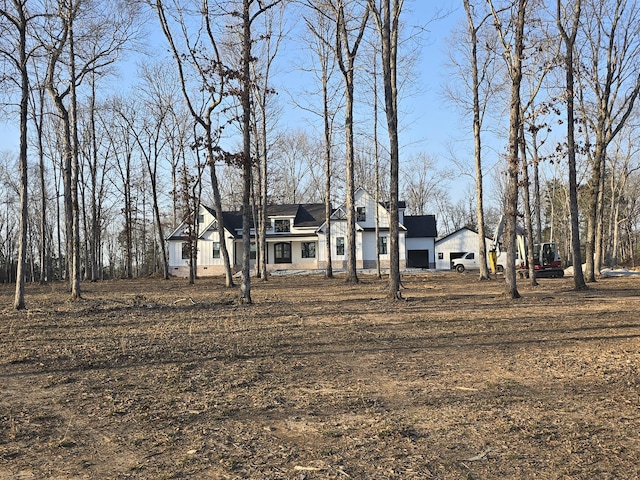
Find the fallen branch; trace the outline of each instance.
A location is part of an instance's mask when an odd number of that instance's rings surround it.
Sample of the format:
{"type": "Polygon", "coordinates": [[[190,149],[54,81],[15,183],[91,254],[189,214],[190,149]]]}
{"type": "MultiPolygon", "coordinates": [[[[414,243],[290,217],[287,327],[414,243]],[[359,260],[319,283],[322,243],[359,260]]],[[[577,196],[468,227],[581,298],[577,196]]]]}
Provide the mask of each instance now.
{"type": "Polygon", "coordinates": [[[463,461],[467,461],[470,462],[475,461],[479,461],[485,459],[487,455],[491,450],[489,449],[487,449],[475,456],[470,458],[463,459],[463,461]]]}
{"type": "Polygon", "coordinates": [[[173,304],[175,305],[181,302],[187,301],[187,300],[191,302],[192,305],[195,305],[195,301],[190,297],[184,297],[186,298],[181,298],[174,301],[173,304]]]}

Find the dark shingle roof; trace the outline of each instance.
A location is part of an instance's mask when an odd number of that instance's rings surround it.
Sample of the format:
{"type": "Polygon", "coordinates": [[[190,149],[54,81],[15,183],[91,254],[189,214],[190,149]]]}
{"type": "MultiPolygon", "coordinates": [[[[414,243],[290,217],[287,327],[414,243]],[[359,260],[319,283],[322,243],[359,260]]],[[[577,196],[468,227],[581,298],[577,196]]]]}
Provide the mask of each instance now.
{"type": "Polygon", "coordinates": [[[299,204],[279,204],[277,205],[267,205],[267,216],[295,216],[299,208],[299,204]]]}
{"type": "Polygon", "coordinates": [[[325,220],[325,204],[321,203],[315,203],[313,204],[300,204],[298,210],[296,217],[293,224],[298,227],[319,227],[325,220]]]}
{"type": "MultiPolygon", "coordinates": [[[[325,207],[323,203],[314,203],[312,204],[294,204],[272,205],[267,205],[267,216],[271,217],[276,216],[285,216],[294,217],[293,227],[319,227],[325,220],[325,207]]],[[[223,212],[223,219],[225,227],[228,230],[235,236],[237,231],[242,229],[242,212],[223,212]]],[[[215,217],[215,213],[212,208],[206,207],[205,208],[215,217]]]]}
{"type": "Polygon", "coordinates": [[[429,237],[436,238],[437,236],[436,220],[435,215],[417,215],[415,216],[405,216],[403,223],[407,230],[407,238],[416,238],[429,237]]]}

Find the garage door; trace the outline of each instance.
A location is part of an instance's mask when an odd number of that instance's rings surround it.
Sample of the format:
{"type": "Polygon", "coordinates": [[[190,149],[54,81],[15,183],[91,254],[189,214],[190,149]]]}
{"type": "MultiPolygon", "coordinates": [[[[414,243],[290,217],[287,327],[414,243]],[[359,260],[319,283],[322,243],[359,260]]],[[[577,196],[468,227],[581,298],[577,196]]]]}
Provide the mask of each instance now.
{"type": "Polygon", "coordinates": [[[429,261],[429,250],[407,250],[407,268],[430,268],[429,261]]]}

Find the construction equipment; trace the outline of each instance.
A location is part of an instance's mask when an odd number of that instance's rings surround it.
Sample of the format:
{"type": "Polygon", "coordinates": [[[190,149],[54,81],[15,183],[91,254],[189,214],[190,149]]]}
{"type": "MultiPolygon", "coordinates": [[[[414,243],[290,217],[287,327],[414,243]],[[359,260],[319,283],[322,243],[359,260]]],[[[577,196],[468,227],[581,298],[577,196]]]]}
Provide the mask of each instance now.
{"type": "Polygon", "coordinates": [[[497,263],[497,258],[500,254],[501,244],[502,235],[504,231],[505,221],[504,216],[501,215],[499,222],[494,231],[493,239],[488,254],[489,267],[491,271],[491,273],[495,274],[498,272],[497,263]]]}
{"type": "MultiPolygon", "coordinates": [[[[533,258],[535,274],[537,278],[560,278],[564,276],[564,271],[556,242],[543,242],[538,244],[533,244],[533,258]]],[[[525,234],[521,230],[516,232],[517,255],[516,266],[516,270],[521,278],[529,278],[528,247],[525,234]]],[[[494,236],[488,256],[490,266],[492,273],[496,273],[496,260],[500,252],[502,236],[504,231],[505,221],[502,215],[494,232],[494,236]]]]}

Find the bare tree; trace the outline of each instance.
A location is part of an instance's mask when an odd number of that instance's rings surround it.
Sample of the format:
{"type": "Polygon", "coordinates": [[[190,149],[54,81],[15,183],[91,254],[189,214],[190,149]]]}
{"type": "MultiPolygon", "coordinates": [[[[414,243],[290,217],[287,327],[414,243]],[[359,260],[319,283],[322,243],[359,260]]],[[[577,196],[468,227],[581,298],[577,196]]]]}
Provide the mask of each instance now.
{"type": "MultiPolygon", "coordinates": [[[[540,113],[547,110],[547,105],[540,106],[539,98],[547,75],[555,65],[557,56],[554,46],[555,39],[536,34],[543,29],[538,28],[537,20],[531,20],[527,32],[527,47],[526,57],[528,61],[523,73],[520,138],[520,146],[522,181],[522,195],[524,211],[525,233],[527,244],[533,246],[536,242],[536,231],[533,224],[537,214],[533,211],[539,209],[538,163],[539,159],[538,153],[537,132],[540,127],[536,121],[540,113]],[[535,172],[534,200],[532,203],[531,194],[530,169],[532,164],[535,172]],[[528,145],[527,132],[531,133],[532,144],[528,145]],[[533,151],[531,161],[529,157],[529,151],[533,151]]],[[[537,286],[534,255],[534,248],[529,248],[527,252],[528,276],[532,286],[537,286]]]]}
{"type": "Polygon", "coordinates": [[[86,260],[85,277],[92,281],[96,281],[102,278],[102,267],[101,262],[102,254],[103,204],[105,200],[109,159],[101,150],[102,142],[107,136],[102,134],[99,130],[100,125],[97,121],[97,113],[100,107],[97,102],[96,76],[95,72],[90,72],[90,93],[87,105],[81,110],[79,131],[80,135],[79,151],[82,165],[80,169],[82,193],[83,216],[85,220],[85,254],[86,260]],[[89,207],[86,206],[87,198],[86,190],[88,190],[88,197],[89,207]]]}
{"type": "Polygon", "coordinates": [[[135,5],[117,2],[111,3],[107,12],[101,4],[100,16],[90,9],[93,5],[79,0],[59,0],[54,15],[47,16],[48,22],[44,28],[44,47],[47,51],[47,71],[45,83],[49,94],[61,119],[63,128],[65,219],[67,238],[67,254],[69,261],[71,297],[78,300],[81,296],[80,286],[81,274],[80,243],[80,211],[78,197],[79,164],[78,137],[78,101],[77,88],[88,74],[105,69],[114,62],[134,33],[133,25],[137,14],[135,5]]]}
{"type": "Polygon", "coordinates": [[[35,129],[35,141],[38,159],[38,166],[40,201],[40,217],[39,222],[40,250],[39,254],[40,270],[40,283],[44,283],[52,278],[52,259],[50,254],[51,246],[51,242],[49,242],[48,217],[48,213],[49,205],[47,196],[50,189],[48,180],[46,161],[44,132],[45,118],[45,102],[46,92],[40,81],[38,68],[35,67],[32,74],[38,86],[31,89],[31,99],[30,103],[31,113],[31,120],[35,129]]]}
{"type": "Polygon", "coordinates": [[[322,155],[322,146],[304,130],[295,129],[290,131],[282,133],[274,144],[272,150],[272,161],[271,170],[273,197],[275,201],[287,203],[296,203],[316,201],[322,193],[322,178],[324,173],[323,166],[318,160],[322,155]]]}
{"type": "Polygon", "coordinates": [[[400,19],[404,0],[368,0],[368,4],[374,18],[380,38],[382,75],[384,91],[385,110],[389,143],[390,168],[389,183],[390,244],[389,253],[390,262],[389,269],[389,283],[388,298],[395,300],[403,298],[400,291],[401,280],[400,275],[399,220],[399,162],[398,115],[398,105],[397,66],[400,19]]]}
{"type": "Polygon", "coordinates": [[[578,195],[576,169],[576,149],[574,107],[575,86],[574,77],[574,63],[575,43],[581,19],[581,0],[574,0],[572,12],[563,9],[561,1],[557,0],[556,7],[556,22],[565,49],[564,56],[565,82],[567,110],[567,138],[569,177],[569,192],[571,228],[572,259],[574,271],[574,286],[577,290],[586,288],[582,267],[580,244],[578,200],[578,195]],[[571,21],[569,31],[564,26],[566,21],[571,21]]]}
{"type": "Polygon", "coordinates": [[[583,87],[589,87],[591,95],[586,98],[590,104],[582,106],[584,118],[594,137],[592,154],[590,159],[591,171],[585,254],[586,258],[586,281],[595,282],[600,270],[602,259],[603,200],[607,147],[618,134],[633,111],[635,103],[640,92],[640,4],[623,0],[608,1],[592,0],[587,3],[588,9],[580,20],[589,48],[580,50],[587,53],[580,56],[580,64],[585,69],[580,75],[583,87]],[[592,104],[595,110],[589,109],[592,104]]]}
{"type": "Polygon", "coordinates": [[[640,169],[640,165],[636,159],[639,153],[637,132],[636,128],[625,128],[624,141],[620,135],[614,143],[614,149],[608,153],[609,173],[609,184],[608,193],[611,199],[608,223],[608,243],[606,251],[607,264],[614,267],[618,265],[620,259],[621,231],[621,225],[625,220],[627,213],[626,205],[628,201],[629,187],[633,177],[640,169]]]}
{"type": "MultiPolygon", "coordinates": [[[[334,52],[340,70],[342,74],[345,88],[345,115],[344,120],[345,130],[346,192],[346,222],[347,250],[346,283],[358,283],[356,256],[355,206],[354,161],[355,157],[354,140],[354,116],[355,62],[359,46],[364,35],[370,12],[369,4],[362,8],[355,2],[349,4],[349,9],[345,9],[347,1],[342,0],[329,0],[328,4],[336,29],[334,52]]],[[[390,246],[393,252],[393,239],[390,246]]],[[[397,202],[395,207],[397,215],[397,202]]],[[[398,274],[398,284],[399,288],[399,272],[398,274]]],[[[393,216],[393,210],[389,213],[393,216]]]]}
{"type": "Polygon", "coordinates": [[[476,206],[478,222],[479,258],[480,271],[479,280],[490,279],[486,258],[486,244],[485,240],[487,236],[485,232],[483,184],[482,155],[482,123],[484,116],[484,108],[486,104],[486,99],[481,103],[481,82],[491,83],[491,78],[488,74],[489,70],[489,64],[495,61],[492,55],[484,55],[484,64],[480,65],[478,50],[478,33],[490,16],[489,12],[477,19],[475,8],[468,0],[463,0],[467,21],[470,51],[468,55],[471,68],[471,75],[469,86],[471,90],[472,101],[475,176],[476,188],[476,206]]]}
{"type": "Polygon", "coordinates": [[[26,309],[24,294],[25,286],[25,267],[27,243],[28,213],[28,179],[27,136],[30,87],[28,67],[29,58],[31,54],[27,42],[27,31],[30,23],[33,18],[27,9],[27,0],[4,0],[0,5],[0,25],[6,33],[3,33],[3,40],[9,40],[9,44],[0,46],[0,56],[10,64],[12,69],[18,72],[18,80],[20,95],[19,109],[20,127],[19,163],[20,181],[19,193],[20,201],[20,210],[18,230],[18,256],[15,293],[13,305],[15,309],[26,309]]]}
{"type": "MultiPolygon", "coordinates": [[[[331,249],[331,218],[332,178],[333,160],[332,156],[333,144],[333,125],[337,108],[332,107],[335,103],[337,90],[331,88],[331,84],[336,65],[336,56],[332,54],[335,35],[335,24],[326,16],[322,1],[315,0],[308,3],[315,15],[311,17],[304,16],[305,24],[307,28],[312,34],[310,41],[310,45],[316,56],[318,65],[316,69],[318,82],[321,88],[322,103],[321,114],[323,127],[324,157],[324,171],[325,179],[324,192],[325,214],[325,255],[326,259],[325,278],[333,278],[333,271],[331,249]]],[[[305,110],[313,111],[312,109],[305,107],[305,110]]]]}
{"type": "Polygon", "coordinates": [[[520,161],[519,156],[521,121],[521,107],[520,92],[522,80],[522,65],[524,53],[524,32],[526,16],[529,0],[516,0],[504,10],[509,14],[509,26],[505,27],[499,12],[494,6],[493,0],[487,0],[491,10],[496,30],[503,45],[504,55],[511,82],[509,110],[508,170],[507,204],[504,212],[506,223],[507,265],[505,269],[506,293],[509,298],[520,298],[517,288],[515,265],[516,239],[516,230],[518,211],[518,181],[520,161]]]}
{"type": "Polygon", "coordinates": [[[239,29],[241,33],[240,42],[241,48],[239,66],[239,90],[241,117],[242,152],[236,157],[242,172],[242,264],[241,271],[242,277],[240,289],[240,302],[246,304],[252,303],[250,274],[251,222],[250,198],[252,181],[252,165],[253,167],[251,136],[252,111],[251,94],[253,87],[253,79],[251,75],[252,64],[256,59],[252,56],[254,22],[280,2],[280,0],[265,3],[255,0],[243,0],[240,11],[234,11],[234,15],[240,19],[239,29]]]}
{"type": "Polygon", "coordinates": [[[134,275],[134,223],[135,211],[133,187],[135,171],[134,158],[135,141],[130,131],[129,122],[135,121],[136,115],[135,105],[126,103],[121,97],[113,97],[108,107],[108,115],[99,115],[103,130],[108,138],[115,168],[119,175],[118,184],[112,178],[112,183],[120,192],[123,202],[119,210],[123,217],[122,242],[124,249],[124,277],[131,279],[134,275]]]}
{"type": "Polygon", "coordinates": [[[263,40],[260,44],[260,51],[254,56],[258,59],[252,63],[253,86],[252,93],[256,108],[252,117],[254,124],[257,162],[256,177],[258,194],[257,199],[257,250],[258,256],[256,270],[256,275],[264,281],[268,281],[267,266],[267,246],[266,242],[268,190],[268,160],[270,147],[269,136],[269,125],[277,116],[277,110],[274,106],[273,100],[275,91],[270,85],[275,59],[285,35],[285,23],[284,16],[286,3],[282,2],[277,9],[273,8],[265,12],[262,16],[262,32],[260,36],[263,40]]]}
{"type": "Polygon", "coordinates": [[[159,64],[154,66],[142,66],[142,77],[145,83],[144,89],[145,97],[142,109],[144,115],[137,124],[129,122],[132,134],[138,146],[146,166],[151,188],[153,214],[158,244],[160,249],[164,280],[169,278],[168,257],[164,240],[164,231],[161,219],[160,202],[158,188],[158,183],[160,179],[158,173],[161,158],[167,145],[170,141],[164,134],[167,130],[168,125],[172,122],[173,105],[176,100],[172,87],[165,82],[163,76],[164,65],[159,64]]]}
{"type": "Polygon", "coordinates": [[[214,207],[221,251],[225,268],[225,285],[231,288],[234,284],[229,253],[225,241],[225,230],[219,184],[215,165],[219,139],[221,131],[216,128],[214,115],[221,105],[226,94],[225,89],[229,71],[222,63],[208,2],[203,2],[195,16],[197,20],[196,24],[201,34],[189,35],[189,22],[185,17],[186,13],[176,1],[172,2],[172,10],[177,16],[177,29],[183,33],[184,53],[180,51],[163,0],[151,1],[157,12],[161,27],[170,47],[179,74],[181,90],[189,111],[196,122],[204,131],[203,141],[206,151],[214,202],[214,207]],[[199,92],[190,93],[187,68],[192,71],[201,87],[199,92]],[[203,105],[199,110],[196,106],[196,99],[200,98],[204,91],[203,105]]]}
{"type": "Polygon", "coordinates": [[[437,201],[442,198],[446,197],[447,182],[451,177],[445,173],[437,172],[434,160],[424,153],[420,153],[407,159],[406,164],[407,168],[401,186],[401,190],[407,203],[407,212],[416,215],[425,215],[430,208],[437,208],[437,201]]]}

